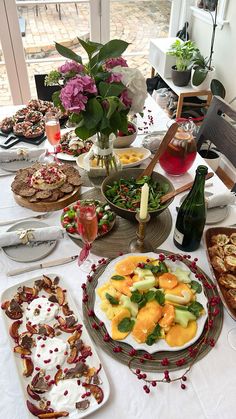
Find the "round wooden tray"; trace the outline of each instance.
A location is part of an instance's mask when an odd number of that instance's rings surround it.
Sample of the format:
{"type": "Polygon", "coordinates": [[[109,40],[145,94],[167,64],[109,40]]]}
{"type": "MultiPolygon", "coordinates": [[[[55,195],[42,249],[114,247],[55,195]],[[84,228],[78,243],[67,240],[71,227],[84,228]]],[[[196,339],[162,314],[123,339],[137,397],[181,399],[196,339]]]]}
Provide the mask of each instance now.
{"type": "Polygon", "coordinates": [[[79,186],[75,187],[74,191],[72,193],[68,194],[54,202],[46,202],[42,201],[38,202],[30,202],[26,199],[14,193],[13,193],[15,201],[21,206],[25,207],[34,211],[41,212],[48,212],[62,209],[75,201],[79,198],[80,192],[81,187],[79,186]]]}
{"type": "MultiPolygon", "coordinates": [[[[96,288],[100,277],[103,273],[110,260],[108,260],[106,265],[99,266],[94,274],[90,274],[90,278],[86,284],[87,301],[83,305],[83,316],[85,325],[90,335],[101,348],[114,359],[124,364],[133,368],[140,368],[144,371],[151,372],[162,372],[166,370],[173,371],[188,368],[208,354],[215,344],[221,332],[223,321],[223,307],[217,290],[212,281],[200,268],[196,267],[196,272],[202,275],[202,285],[209,304],[208,319],[201,335],[195,343],[184,349],[177,351],[162,351],[152,354],[151,359],[147,358],[148,352],[141,350],[137,350],[134,356],[129,352],[133,349],[130,345],[121,341],[116,341],[110,338],[108,342],[104,341],[104,335],[108,333],[105,325],[101,325],[99,320],[96,315],[90,316],[94,308],[95,296],[96,288]],[[220,299],[217,305],[218,314],[215,317],[216,306],[210,304],[211,300],[216,298],[220,299]],[[168,358],[168,367],[162,364],[163,358],[168,358]],[[114,353],[114,347],[121,346],[121,351],[114,353]],[[95,322],[99,327],[94,327],[95,322]],[[180,361],[184,359],[184,364],[180,361]],[[208,325],[211,320],[211,326],[208,325]]],[[[163,253],[170,256],[170,252],[158,248],[157,253],[163,253]]],[[[186,265],[190,267],[191,261],[183,260],[186,265]]]]}
{"type": "MultiPolygon", "coordinates": [[[[135,238],[138,226],[138,223],[116,216],[115,224],[111,231],[103,237],[98,238],[92,245],[92,253],[99,256],[103,256],[111,258],[117,257],[120,252],[126,253],[130,253],[129,245],[131,240],[135,238]]],[[[170,233],[172,225],[172,220],[170,211],[167,209],[157,217],[151,219],[146,228],[146,239],[152,244],[154,251],[166,240],[170,233]]],[[[99,189],[95,188],[83,193],[80,197],[80,199],[97,199],[103,202],[104,200],[99,189]]],[[[83,242],[70,236],[75,243],[81,247],[83,247],[83,242]]]]}

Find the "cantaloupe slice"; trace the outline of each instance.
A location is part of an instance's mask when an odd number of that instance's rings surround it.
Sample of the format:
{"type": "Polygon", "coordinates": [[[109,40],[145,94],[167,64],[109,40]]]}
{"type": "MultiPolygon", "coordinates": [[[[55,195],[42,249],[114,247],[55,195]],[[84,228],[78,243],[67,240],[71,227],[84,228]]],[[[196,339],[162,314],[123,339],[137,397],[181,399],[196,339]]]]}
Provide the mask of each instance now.
{"type": "Polygon", "coordinates": [[[187,327],[185,328],[178,324],[174,325],[170,329],[166,334],[165,339],[168,345],[172,347],[181,346],[182,346],[188,342],[193,339],[196,334],[197,330],[197,322],[195,321],[190,321],[187,327]]]}
{"type": "Polygon", "coordinates": [[[153,301],[149,301],[145,306],[140,309],[138,314],[137,316],[137,320],[146,319],[151,319],[156,323],[159,321],[162,316],[162,307],[154,299],[153,301]]]}
{"type": "Polygon", "coordinates": [[[178,284],[179,282],[177,276],[171,273],[167,272],[168,273],[165,273],[160,276],[159,277],[159,287],[165,289],[171,289],[175,288],[178,284]]]}
{"type": "Polygon", "coordinates": [[[131,316],[131,314],[129,310],[125,308],[124,308],[112,319],[111,324],[111,335],[112,339],[117,340],[122,340],[126,338],[130,332],[120,332],[118,328],[119,323],[125,318],[130,318],[131,316]]]}
{"type": "Polygon", "coordinates": [[[174,306],[170,304],[165,304],[165,305],[162,310],[162,317],[159,322],[159,325],[164,328],[171,326],[171,325],[174,321],[175,317],[175,313],[174,306]]]}

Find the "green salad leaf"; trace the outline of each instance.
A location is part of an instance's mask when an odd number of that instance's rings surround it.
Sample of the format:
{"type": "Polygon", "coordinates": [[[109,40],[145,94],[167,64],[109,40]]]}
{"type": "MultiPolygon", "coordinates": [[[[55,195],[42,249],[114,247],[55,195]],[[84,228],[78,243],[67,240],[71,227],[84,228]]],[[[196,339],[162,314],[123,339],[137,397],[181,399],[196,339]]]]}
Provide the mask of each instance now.
{"type": "Polygon", "coordinates": [[[111,295],[108,293],[106,293],[105,296],[108,301],[113,305],[117,305],[119,304],[119,300],[115,298],[111,295]]]}
{"type": "Polygon", "coordinates": [[[200,303],[196,301],[192,302],[188,307],[188,311],[189,311],[193,314],[198,318],[200,317],[201,313],[204,309],[203,305],[200,303]]]}
{"type": "Polygon", "coordinates": [[[130,332],[132,330],[135,323],[135,321],[127,317],[123,319],[122,319],[120,323],[118,325],[118,330],[121,332],[130,332]]]}
{"type": "Polygon", "coordinates": [[[194,290],[195,290],[196,293],[201,293],[202,291],[202,286],[198,281],[192,280],[190,284],[191,288],[194,290]]]}
{"type": "Polygon", "coordinates": [[[118,275],[113,275],[111,278],[111,279],[116,280],[123,280],[126,278],[124,276],[118,275]]]}
{"type": "Polygon", "coordinates": [[[149,334],[146,340],[146,344],[150,346],[152,346],[157,340],[157,339],[161,337],[161,328],[159,324],[157,324],[151,334],[149,334]]]}

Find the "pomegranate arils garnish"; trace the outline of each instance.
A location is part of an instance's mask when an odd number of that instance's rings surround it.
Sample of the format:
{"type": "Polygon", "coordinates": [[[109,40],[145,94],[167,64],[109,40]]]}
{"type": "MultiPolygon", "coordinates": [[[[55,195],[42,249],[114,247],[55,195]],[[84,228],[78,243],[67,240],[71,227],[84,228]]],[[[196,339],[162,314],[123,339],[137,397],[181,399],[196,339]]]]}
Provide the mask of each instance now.
{"type": "Polygon", "coordinates": [[[64,395],[65,397],[68,393],[68,390],[65,390],[64,395]]]}
{"type": "Polygon", "coordinates": [[[55,347],[54,352],[58,352],[58,348],[56,348],[55,347]]]}

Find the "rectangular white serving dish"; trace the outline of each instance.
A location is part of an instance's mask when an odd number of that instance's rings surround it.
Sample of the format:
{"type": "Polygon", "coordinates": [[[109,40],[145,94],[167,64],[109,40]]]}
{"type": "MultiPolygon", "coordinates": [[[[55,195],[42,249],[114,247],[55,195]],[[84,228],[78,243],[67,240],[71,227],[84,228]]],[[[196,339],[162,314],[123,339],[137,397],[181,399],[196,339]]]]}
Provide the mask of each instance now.
{"type": "MultiPolygon", "coordinates": [[[[79,323],[83,325],[81,338],[85,344],[91,347],[93,355],[89,359],[88,363],[97,368],[102,365],[101,371],[99,373],[102,382],[101,386],[104,394],[103,400],[99,405],[93,397],[91,397],[91,403],[87,410],[81,412],[76,410],[76,409],[68,415],[68,419],[81,419],[101,408],[108,400],[110,393],[110,388],[108,380],[103,367],[97,354],[93,343],[89,335],[79,314],[78,310],[69,290],[66,282],[59,276],[60,280],[59,284],[62,288],[67,290],[67,301],[77,318],[79,323]]],[[[15,361],[19,379],[21,384],[21,389],[25,399],[30,401],[35,404],[35,400],[30,399],[26,389],[27,385],[31,382],[33,374],[31,377],[27,378],[22,375],[22,361],[19,355],[14,353],[13,350],[15,343],[9,333],[9,328],[13,321],[14,320],[9,319],[5,313],[2,313],[2,316],[11,347],[12,355],[15,361]]],[[[20,286],[33,286],[35,280],[41,279],[43,275],[41,275],[12,286],[3,291],[1,298],[1,303],[12,298],[17,292],[17,288],[20,286]]],[[[52,279],[59,275],[51,273],[46,276],[52,279]]],[[[59,336],[65,336],[65,340],[71,335],[63,333],[59,336]]],[[[31,419],[35,418],[28,410],[28,414],[31,419]]],[[[70,368],[74,366],[74,364],[70,364],[70,368]]]]}

